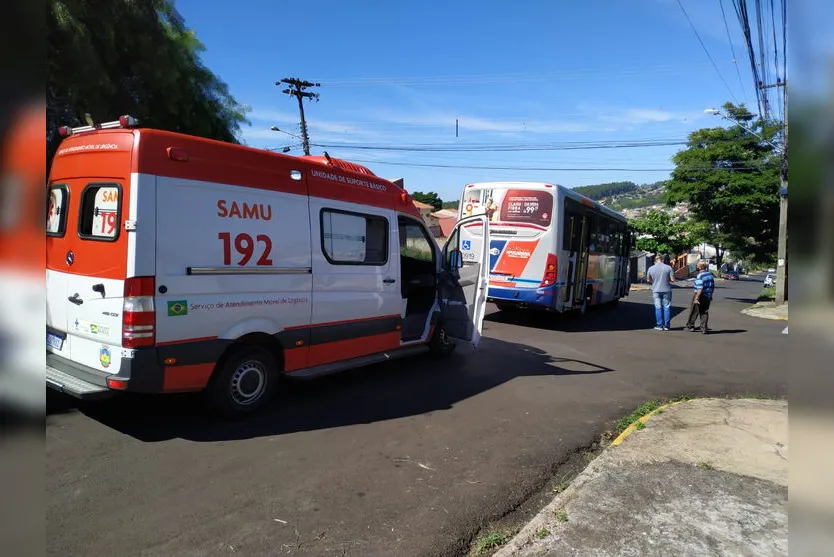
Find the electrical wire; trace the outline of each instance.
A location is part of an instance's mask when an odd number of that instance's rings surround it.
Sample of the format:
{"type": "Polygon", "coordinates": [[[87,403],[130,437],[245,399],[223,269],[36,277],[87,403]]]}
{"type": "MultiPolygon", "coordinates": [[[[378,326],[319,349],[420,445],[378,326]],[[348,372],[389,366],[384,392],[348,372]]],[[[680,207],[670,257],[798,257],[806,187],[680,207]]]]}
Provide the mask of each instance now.
{"type": "Polygon", "coordinates": [[[709,52],[684,7],[681,0],[676,0],[696,36],[703,49],[719,76],[721,80],[727,88],[736,103],[738,103],[738,100],[709,52]]]}
{"type": "Polygon", "coordinates": [[[744,86],[743,81],[738,63],[738,60],[735,52],[733,42],[730,33],[725,11],[723,4],[723,0],[719,0],[722,16],[731,50],[732,57],[743,96],[746,98],[747,96],[746,90],[744,86]]]}
{"type": "MultiPolygon", "coordinates": [[[[672,172],[675,168],[630,168],[596,167],[581,168],[577,167],[522,167],[500,166],[470,165],[461,165],[426,163],[411,163],[364,159],[351,159],[351,162],[408,167],[420,167],[477,170],[500,170],[521,172],[534,171],[538,172],[545,171],[574,172],[607,172],[611,171],[624,172],[672,172]]],[[[727,168],[719,169],[730,171],[761,170],[762,166],[727,168]]],[[[690,167],[685,170],[698,171],[715,171],[714,167],[690,167]]]]}

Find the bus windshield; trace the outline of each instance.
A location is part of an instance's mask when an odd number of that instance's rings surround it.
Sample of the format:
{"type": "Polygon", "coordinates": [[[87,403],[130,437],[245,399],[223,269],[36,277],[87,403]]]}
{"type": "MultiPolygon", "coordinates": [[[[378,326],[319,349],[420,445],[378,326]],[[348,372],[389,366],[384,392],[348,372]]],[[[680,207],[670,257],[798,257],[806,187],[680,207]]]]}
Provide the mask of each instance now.
{"type": "Polygon", "coordinates": [[[549,191],[534,189],[473,189],[465,190],[462,206],[461,217],[486,213],[492,222],[500,222],[508,224],[532,224],[544,227],[549,227],[552,221],[553,201],[553,194],[549,191]]]}

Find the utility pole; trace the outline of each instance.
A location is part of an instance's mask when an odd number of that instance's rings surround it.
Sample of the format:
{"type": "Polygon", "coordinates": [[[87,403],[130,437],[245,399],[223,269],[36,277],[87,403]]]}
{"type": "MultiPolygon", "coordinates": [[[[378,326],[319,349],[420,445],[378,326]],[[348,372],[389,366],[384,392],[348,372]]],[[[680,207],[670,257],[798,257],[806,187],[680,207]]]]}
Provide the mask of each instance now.
{"type": "Polygon", "coordinates": [[[303,106],[303,98],[319,100],[319,94],[306,91],[309,87],[319,87],[321,83],[315,83],[295,78],[285,78],[275,83],[278,86],[285,84],[289,86],[281,92],[297,98],[300,114],[300,121],[303,147],[305,155],[310,156],[310,148],[309,139],[305,116],[303,106]]]}
{"type": "Polygon", "coordinates": [[[783,81],[777,80],[777,84],[761,85],[761,89],[784,87],[784,133],[780,174],[780,186],[779,191],[780,209],[778,235],[775,303],[782,306],[788,298],[787,246],[788,187],[788,91],[787,80],[783,81]]]}

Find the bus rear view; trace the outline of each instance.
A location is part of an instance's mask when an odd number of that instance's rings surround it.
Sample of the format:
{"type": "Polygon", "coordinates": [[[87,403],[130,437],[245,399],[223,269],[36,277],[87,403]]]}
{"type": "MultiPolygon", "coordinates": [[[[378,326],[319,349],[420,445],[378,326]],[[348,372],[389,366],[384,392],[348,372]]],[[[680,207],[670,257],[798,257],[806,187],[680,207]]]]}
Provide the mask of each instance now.
{"type": "MultiPolygon", "coordinates": [[[[553,308],[557,274],[556,230],[554,186],[547,184],[507,182],[475,184],[465,187],[460,206],[460,217],[485,213],[490,217],[490,276],[489,299],[502,309],[512,306],[553,308]]],[[[481,233],[475,226],[464,231],[475,239],[481,233]]],[[[465,254],[473,259],[477,254],[465,254]]]]}
{"type": "MultiPolygon", "coordinates": [[[[628,294],[629,286],[628,272],[631,235],[627,220],[623,215],[564,186],[529,182],[493,182],[467,185],[464,189],[460,205],[460,217],[486,213],[490,218],[490,277],[488,297],[500,309],[524,308],[585,313],[587,307],[615,302],[628,294]]],[[[462,230],[472,241],[462,243],[465,258],[477,260],[481,231],[474,225],[462,230]]]]}

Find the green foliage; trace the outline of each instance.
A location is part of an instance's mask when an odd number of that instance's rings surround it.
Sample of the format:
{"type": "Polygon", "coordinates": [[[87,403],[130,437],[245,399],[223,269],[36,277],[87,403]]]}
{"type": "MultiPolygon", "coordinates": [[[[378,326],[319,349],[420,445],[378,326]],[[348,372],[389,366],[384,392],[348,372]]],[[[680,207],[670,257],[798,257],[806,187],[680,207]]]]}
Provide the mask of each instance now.
{"type": "Polygon", "coordinates": [[[436,192],[431,191],[426,193],[417,191],[411,194],[414,200],[433,206],[435,210],[441,210],[443,207],[443,201],[436,192]]]}
{"type": "Polygon", "coordinates": [[[452,209],[457,210],[459,207],[459,202],[460,201],[457,200],[453,201],[444,201],[442,204],[442,209],[452,209]]]}
{"type": "Polygon", "coordinates": [[[691,248],[693,243],[689,235],[689,226],[685,223],[673,222],[673,216],[662,211],[650,210],[645,216],[631,219],[630,224],[637,235],[645,234],[650,236],[636,239],[636,249],[656,254],[678,255],[691,248]]]}
{"type": "Polygon", "coordinates": [[[124,114],[132,114],[142,125],[236,143],[241,124],[246,123],[246,108],[236,102],[223,82],[201,63],[200,54],[204,49],[193,30],[187,29],[172,0],[149,0],[141,2],[126,0],[47,0],[47,151],[50,159],[59,143],[57,127],[84,125],[84,113],[88,112],[96,122],[114,120],[124,114]]]}
{"type": "Polygon", "coordinates": [[[627,429],[632,423],[637,422],[640,418],[662,406],[662,402],[658,400],[651,400],[642,404],[631,413],[619,420],[616,425],[616,429],[618,433],[621,433],[627,429]]]}
{"type": "Polygon", "coordinates": [[[636,191],[638,188],[637,184],[629,181],[623,182],[616,182],[585,186],[581,186],[573,188],[576,192],[586,196],[592,199],[597,200],[608,197],[636,191]]]}
{"type": "Polygon", "coordinates": [[[690,134],[687,148],[677,153],[673,158],[676,167],[666,189],[668,203],[688,201],[692,212],[697,219],[711,223],[721,244],[741,256],[760,261],[775,252],[778,235],[779,200],[778,195],[780,161],[775,149],[761,138],[777,142],[782,123],[764,122],[756,118],[744,107],[725,102],[724,110],[730,117],[756,133],[751,133],[735,123],[727,127],[699,129],[690,134]]]}

